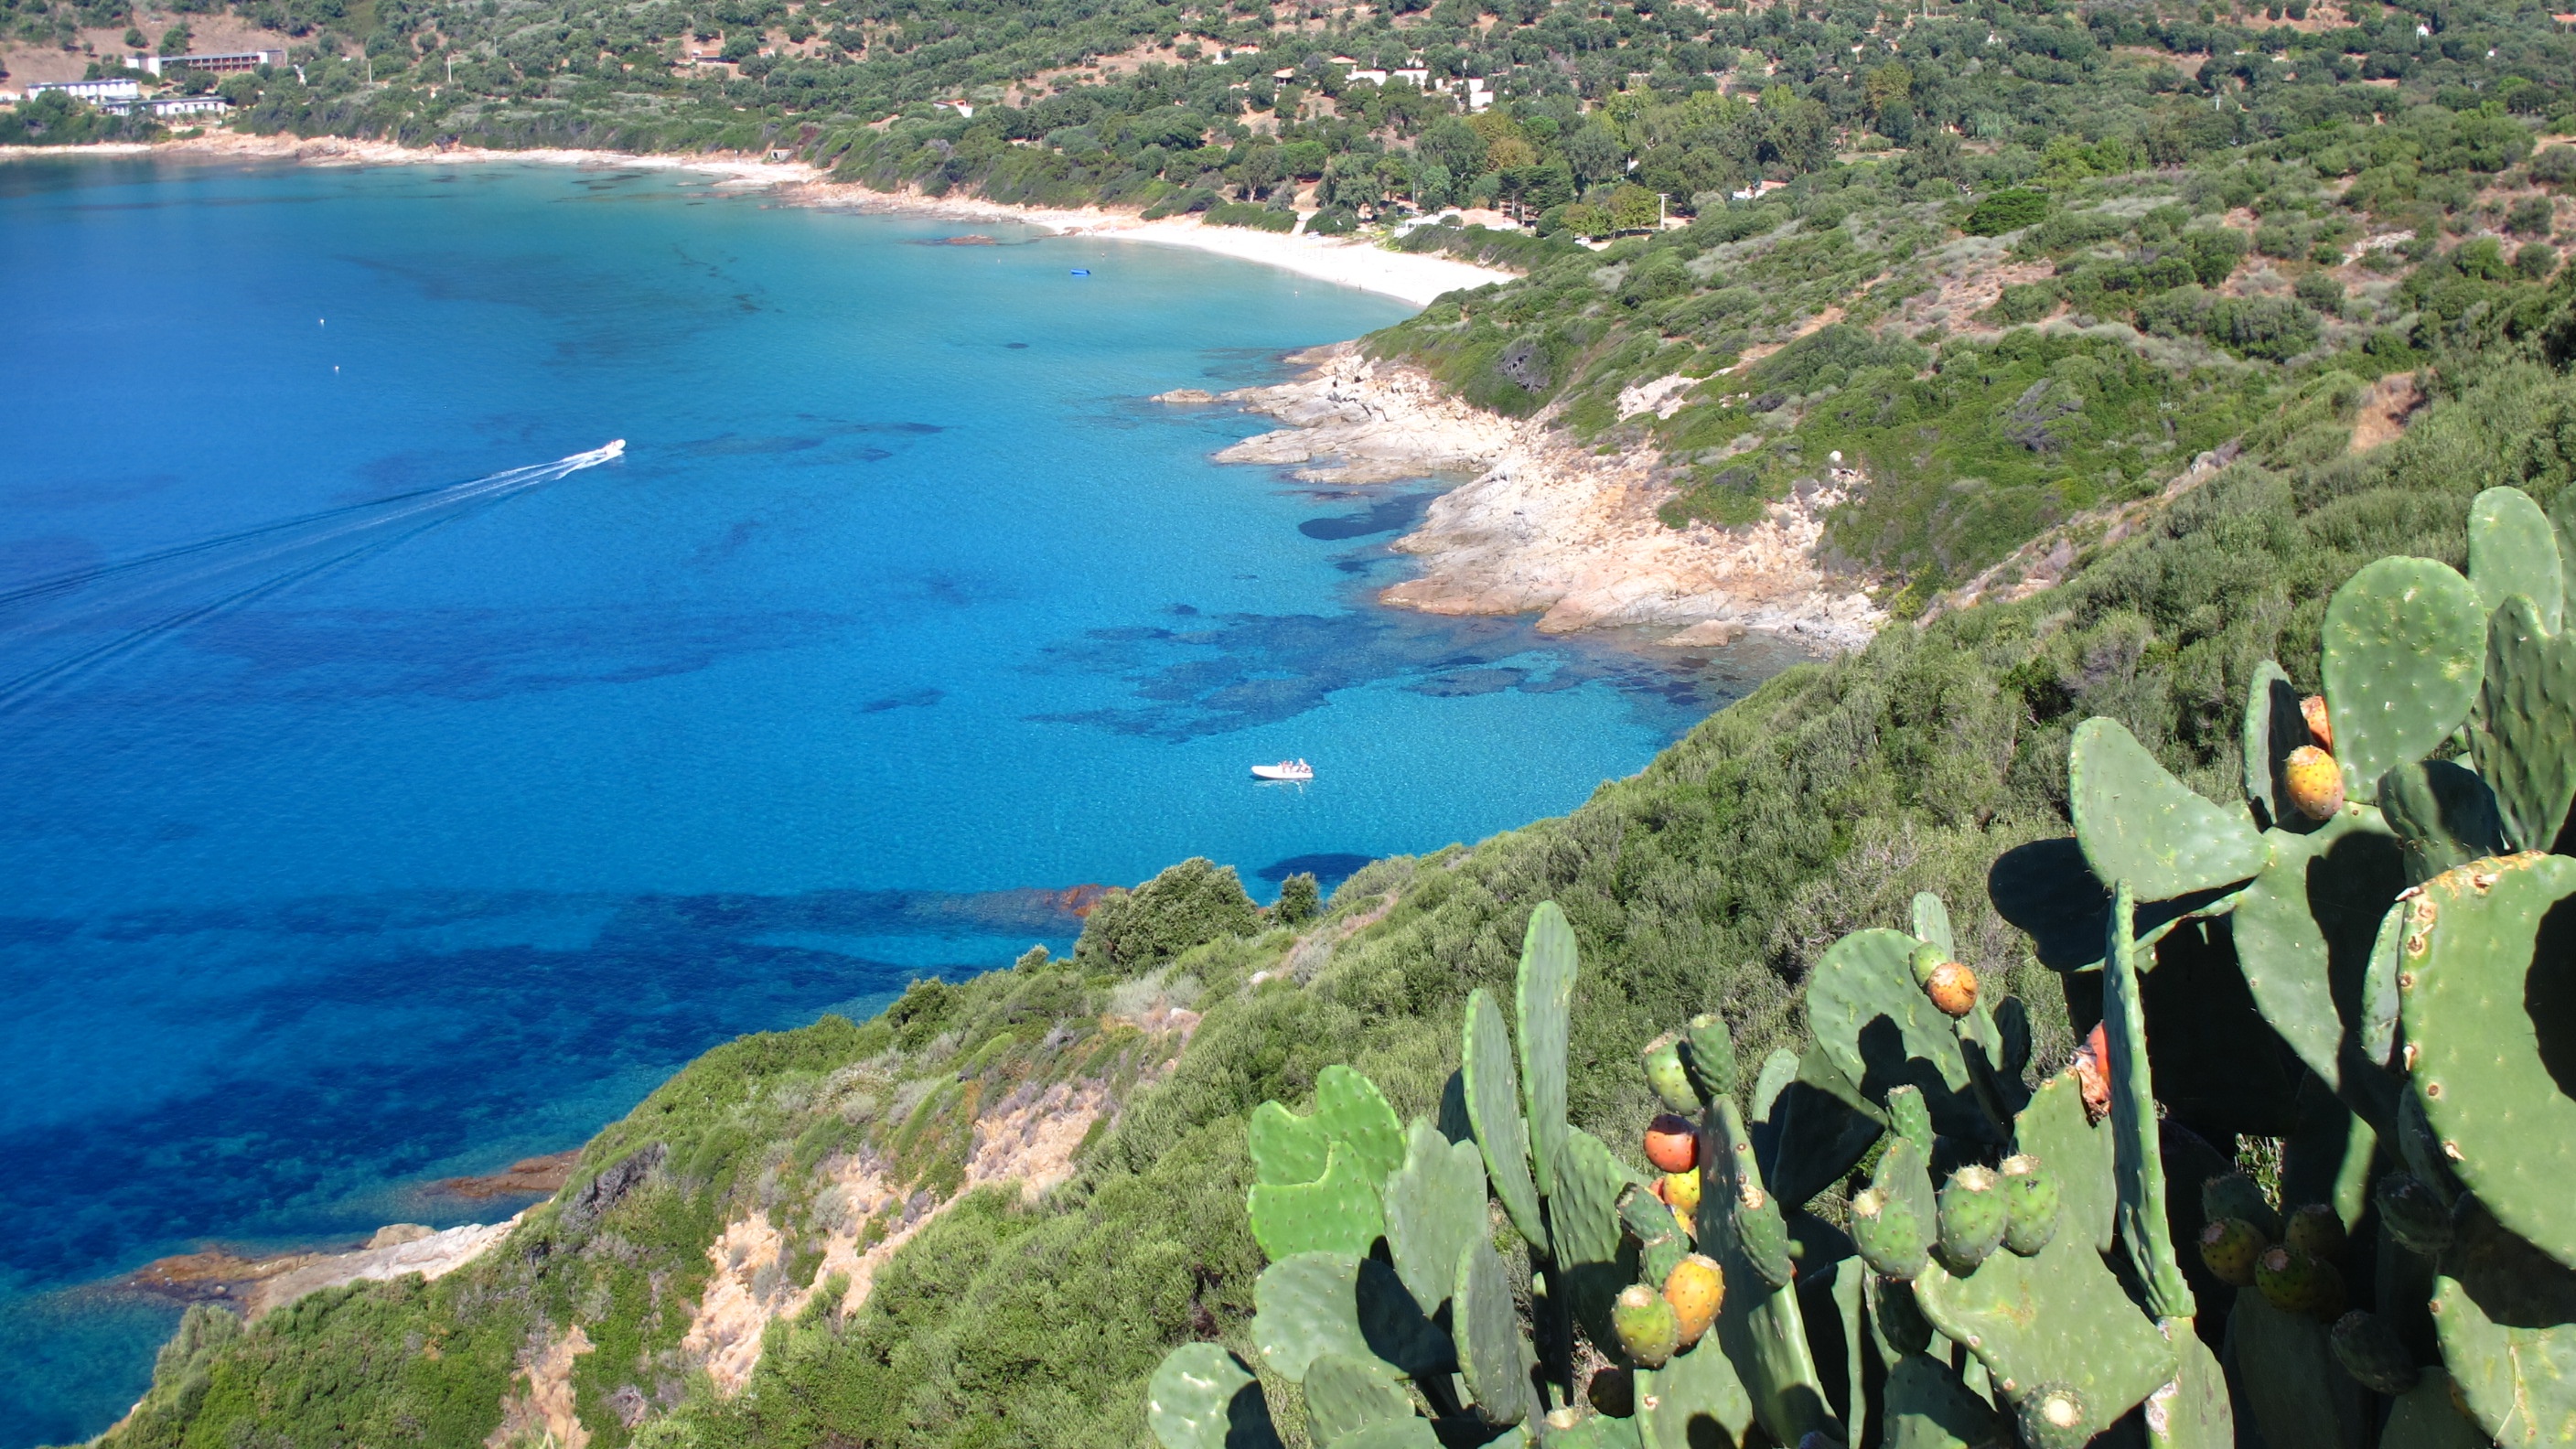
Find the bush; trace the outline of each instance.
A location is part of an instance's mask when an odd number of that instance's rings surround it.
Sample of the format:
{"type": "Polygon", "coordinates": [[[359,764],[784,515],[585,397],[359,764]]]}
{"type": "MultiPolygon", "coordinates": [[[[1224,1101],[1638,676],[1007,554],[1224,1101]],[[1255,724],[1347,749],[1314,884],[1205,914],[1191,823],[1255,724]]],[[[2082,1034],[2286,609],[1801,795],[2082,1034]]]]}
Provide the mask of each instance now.
{"type": "Polygon", "coordinates": [[[2306,273],[2297,279],[2293,289],[2298,299],[2320,312],[2331,315],[2340,311],[2346,293],[2341,282],[2325,271],[2306,273]]]}
{"type": "Polygon", "coordinates": [[[1348,235],[1357,229],[1358,219],[1355,213],[1346,208],[1334,207],[1316,212],[1307,218],[1303,230],[1308,235],[1329,236],[1348,235]]]}
{"type": "Polygon", "coordinates": [[[2025,189],[2009,189],[1991,194],[1976,205],[1963,223],[1963,230],[1973,236],[1997,236],[2038,223],[2047,215],[2049,199],[2046,193],[2025,189]]]}
{"type": "Polygon", "coordinates": [[[1197,946],[1256,931],[1260,925],[1258,912],[1233,869],[1194,857],[1166,869],[1132,891],[1111,890],[1093,906],[1075,948],[1074,960],[1082,970],[1135,975],[1197,946]]]}
{"type": "Polygon", "coordinates": [[[1297,220],[1296,213],[1252,203],[1238,202],[1210,205],[1201,217],[1206,224],[1246,227],[1280,233],[1295,231],[1297,220]]]}
{"type": "Polygon", "coordinates": [[[1310,872],[1300,872],[1289,876],[1283,881],[1280,896],[1270,911],[1272,922],[1284,926],[1296,926],[1314,918],[1321,912],[1321,897],[1318,878],[1310,872]]]}

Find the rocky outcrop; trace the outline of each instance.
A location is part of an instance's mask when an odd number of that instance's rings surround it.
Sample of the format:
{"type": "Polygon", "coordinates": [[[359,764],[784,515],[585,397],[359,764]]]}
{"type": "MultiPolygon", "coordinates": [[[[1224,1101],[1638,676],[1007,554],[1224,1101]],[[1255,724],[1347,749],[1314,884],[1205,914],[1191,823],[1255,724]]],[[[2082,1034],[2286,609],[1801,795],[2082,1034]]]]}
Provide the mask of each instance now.
{"type": "Polygon", "coordinates": [[[433,1281],[470,1263],[508,1235],[520,1220],[515,1216],[502,1223],[460,1226],[439,1232],[415,1223],[383,1227],[361,1248],[339,1253],[311,1252],[252,1258],[214,1249],[158,1260],[137,1271],[129,1281],[137,1288],[185,1301],[229,1303],[254,1320],[307,1294],[360,1281],[389,1281],[414,1272],[433,1281]]]}
{"type": "Polygon", "coordinates": [[[1833,488],[1806,489],[1749,526],[1669,528],[1656,512],[1673,494],[1649,457],[1596,457],[1534,430],[1484,475],[1434,501],[1421,528],[1395,546],[1424,560],[1424,575],[1384,591],[1384,602],[1444,614],[1540,613],[1539,628],[1558,633],[1610,626],[1679,626],[1673,644],[1717,644],[1746,629],[1793,636],[1827,649],[1851,649],[1865,643],[1885,617],[1866,596],[1828,576],[1815,559],[1824,513],[1844,496],[1833,488]]]}
{"type": "MultiPolygon", "coordinates": [[[[1300,480],[1366,484],[1473,468],[1478,476],[1433,502],[1422,527],[1395,546],[1422,559],[1423,575],[1385,590],[1382,602],[1442,614],[1536,614],[1549,633],[1628,625],[1673,629],[1670,644],[1720,646],[1751,630],[1792,636],[1826,650],[1858,647],[1885,617],[1851,582],[1831,577],[1815,560],[1824,512],[1843,496],[1832,488],[1808,490],[1743,527],[1670,529],[1656,511],[1675,495],[1651,453],[1604,458],[1539,421],[1510,420],[1457,401],[1417,367],[1372,361],[1347,342],[1293,357],[1311,369],[1293,382],[1212,396],[1195,391],[1163,395],[1166,402],[1229,402],[1292,424],[1219,451],[1218,461],[1292,466],[1300,480]]],[[[1632,389],[1634,410],[1660,412],[1678,404],[1690,379],[1670,378],[1632,389]]]]}
{"type": "Polygon", "coordinates": [[[1299,354],[1289,360],[1310,365],[1309,373],[1288,383],[1236,390],[1213,397],[1193,389],[1162,396],[1168,402],[1227,402],[1290,424],[1285,428],[1246,439],[1216,454],[1221,462],[1296,466],[1295,477],[1309,481],[1350,484],[1382,482],[1485,467],[1502,454],[1518,431],[1515,422],[1455,400],[1418,368],[1366,359],[1352,343],[1341,343],[1299,354]]]}

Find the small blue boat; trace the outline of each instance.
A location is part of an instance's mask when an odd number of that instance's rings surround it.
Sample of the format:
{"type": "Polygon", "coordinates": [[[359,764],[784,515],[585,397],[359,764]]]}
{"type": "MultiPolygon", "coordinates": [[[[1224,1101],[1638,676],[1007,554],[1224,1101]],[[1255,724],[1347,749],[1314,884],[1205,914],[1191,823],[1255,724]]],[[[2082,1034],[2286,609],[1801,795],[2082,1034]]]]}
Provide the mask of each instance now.
{"type": "Polygon", "coordinates": [[[1089,269],[1078,269],[1071,269],[1070,275],[1077,277],[1086,277],[1091,274],[1089,269]]]}

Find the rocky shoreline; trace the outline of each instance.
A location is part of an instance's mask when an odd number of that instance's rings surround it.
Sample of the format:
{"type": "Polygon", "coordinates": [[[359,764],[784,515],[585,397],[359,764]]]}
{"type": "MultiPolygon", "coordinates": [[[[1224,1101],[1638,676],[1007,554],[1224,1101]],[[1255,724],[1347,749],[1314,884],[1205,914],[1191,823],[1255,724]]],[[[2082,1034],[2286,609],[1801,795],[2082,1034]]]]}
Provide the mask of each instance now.
{"type": "Polygon", "coordinates": [[[1417,367],[1367,358],[1356,343],[1340,343],[1291,356],[1308,371],[1289,382],[1216,394],[1184,389],[1156,399],[1173,404],[1230,404],[1289,424],[1219,451],[1218,461],[1289,466],[1301,480],[1355,485],[1473,470],[1474,477],[1434,501],[1421,527],[1394,546],[1423,560],[1423,574],[1382,591],[1383,603],[1447,615],[1540,614],[1539,628],[1552,634],[1615,627],[1673,630],[1659,642],[1681,646],[1723,646],[1750,630],[1784,636],[1817,650],[1839,652],[1864,646],[1887,617],[1851,579],[1832,575],[1816,559],[1825,514],[1845,496],[1834,484],[1804,489],[1749,526],[1669,528],[1656,512],[1674,493],[1647,458],[1597,455],[1550,428],[1546,417],[1517,421],[1475,409],[1450,396],[1417,367]]]}
{"type": "MultiPolygon", "coordinates": [[[[494,1224],[468,1224],[439,1231],[420,1224],[393,1224],[378,1229],[365,1244],[345,1251],[313,1250],[250,1257],[217,1246],[153,1261],[121,1280],[128,1287],[176,1301],[224,1303],[254,1320],[310,1293],[359,1281],[385,1281],[414,1272],[433,1280],[466,1265],[509,1234],[524,1213],[494,1224]]],[[[546,1199],[563,1186],[579,1153],[577,1149],[514,1162],[497,1174],[446,1179],[432,1186],[433,1193],[474,1202],[514,1196],[546,1199]]]]}

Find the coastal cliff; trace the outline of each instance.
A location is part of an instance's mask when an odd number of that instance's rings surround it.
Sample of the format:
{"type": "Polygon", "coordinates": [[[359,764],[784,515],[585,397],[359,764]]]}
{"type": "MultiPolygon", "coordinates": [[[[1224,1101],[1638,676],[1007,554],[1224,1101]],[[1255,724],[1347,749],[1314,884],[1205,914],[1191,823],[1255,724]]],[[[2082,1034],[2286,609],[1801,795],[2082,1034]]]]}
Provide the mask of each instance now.
{"type": "Polygon", "coordinates": [[[1552,414],[1514,420],[1464,403],[1415,365],[1367,357],[1358,343],[1341,343],[1291,356],[1307,370],[1289,382],[1216,394],[1186,391],[1161,395],[1173,403],[1230,403],[1289,425],[1221,450],[1219,461],[1289,467],[1301,481],[1364,485],[1474,469],[1475,477],[1434,500],[1421,527],[1394,545],[1421,560],[1422,574],[1381,592],[1382,603],[1447,615],[1539,614],[1539,629],[1553,633],[1622,626],[1668,630],[1663,643],[1721,645],[1751,629],[1786,636],[1827,651],[1864,645],[1886,617],[1853,578],[1835,575],[1818,559],[1826,512],[1844,497],[1840,479],[1799,489],[1751,524],[1669,527],[1658,511],[1678,494],[1651,450],[1619,449],[1605,457],[1553,426],[1552,414]]]}

